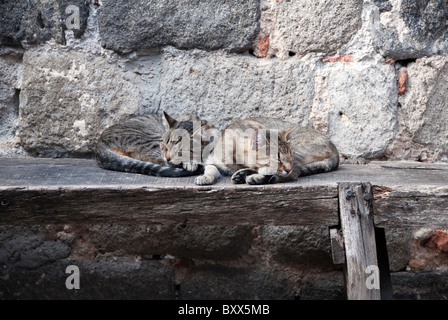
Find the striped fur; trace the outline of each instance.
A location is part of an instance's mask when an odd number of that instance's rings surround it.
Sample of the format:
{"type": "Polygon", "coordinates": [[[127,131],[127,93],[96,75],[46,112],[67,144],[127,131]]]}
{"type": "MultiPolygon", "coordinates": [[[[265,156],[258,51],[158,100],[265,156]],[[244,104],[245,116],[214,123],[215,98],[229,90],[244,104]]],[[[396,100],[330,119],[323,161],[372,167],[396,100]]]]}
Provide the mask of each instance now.
{"type": "Polygon", "coordinates": [[[312,128],[303,127],[276,119],[260,117],[242,120],[236,120],[227,126],[217,144],[205,163],[204,174],[195,179],[195,183],[199,185],[207,185],[214,184],[221,175],[232,175],[231,179],[232,183],[262,184],[294,181],[300,177],[313,174],[327,172],[337,169],[339,165],[339,154],[337,149],[330,139],[312,128]],[[260,161],[254,164],[233,162],[229,164],[225,159],[235,159],[236,148],[234,143],[245,146],[245,150],[253,143],[257,144],[260,139],[253,140],[257,135],[258,129],[267,129],[264,143],[268,151],[267,144],[277,144],[278,154],[265,154],[257,152],[257,160],[264,160],[268,159],[270,163],[279,163],[276,169],[262,164],[267,161],[260,161]],[[238,136],[232,140],[224,139],[227,130],[238,130],[242,132],[253,130],[253,137],[238,136]],[[269,130],[278,130],[278,141],[273,141],[270,137],[269,130]],[[226,154],[217,152],[216,150],[225,150],[226,154]]]}
{"type": "Polygon", "coordinates": [[[146,116],[139,116],[123,121],[104,130],[97,144],[95,153],[97,162],[100,167],[105,169],[132,173],[136,173],[164,177],[182,177],[197,174],[196,171],[189,171],[182,168],[168,165],[162,155],[160,148],[160,142],[166,130],[161,116],[155,114],[151,114],[146,116]]]}

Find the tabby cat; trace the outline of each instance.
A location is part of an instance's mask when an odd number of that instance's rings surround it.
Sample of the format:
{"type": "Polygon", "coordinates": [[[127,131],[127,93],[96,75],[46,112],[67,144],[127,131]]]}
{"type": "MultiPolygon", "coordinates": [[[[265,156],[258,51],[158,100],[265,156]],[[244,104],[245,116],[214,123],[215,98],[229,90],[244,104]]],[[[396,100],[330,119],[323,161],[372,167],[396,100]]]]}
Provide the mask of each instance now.
{"type": "Polygon", "coordinates": [[[174,134],[178,128],[181,132],[189,133],[188,139],[192,141],[194,125],[194,122],[204,126],[208,125],[206,121],[201,121],[196,115],[192,114],[185,115],[176,120],[164,112],[162,117],[156,114],[134,117],[123,121],[104,130],[97,144],[95,152],[98,165],[102,168],[111,170],[165,177],[178,177],[189,176],[200,173],[201,169],[200,162],[188,157],[189,161],[174,161],[177,155],[176,150],[179,135],[174,134]]]}
{"type": "Polygon", "coordinates": [[[303,127],[279,120],[268,118],[251,118],[253,119],[239,120],[235,121],[228,126],[217,141],[214,149],[205,161],[204,174],[195,179],[196,185],[207,185],[214,184],[221,175],[232,175],[231,179],[232,183],[262,184],[284,182],[296,180],[298,177],[335,170],[339,164],[339,153],[334,144],[326,137],[313,128],[303,127]],[[248,156],[252,151],[252,159],[248,156]]]}

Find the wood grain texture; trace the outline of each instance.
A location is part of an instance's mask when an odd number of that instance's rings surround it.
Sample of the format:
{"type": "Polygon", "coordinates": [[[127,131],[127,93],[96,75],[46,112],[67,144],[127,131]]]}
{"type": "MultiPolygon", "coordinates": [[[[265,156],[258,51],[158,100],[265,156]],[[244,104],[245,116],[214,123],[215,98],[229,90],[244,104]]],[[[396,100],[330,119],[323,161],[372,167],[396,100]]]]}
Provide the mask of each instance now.
{"type": "Polygon", "coordinates": [[[67,188],[45,189],[38,188],[1,190],[0,195],[4,205],[0,209],[0,224],[94,223],[140,223],[212,225],[330,225],[337,224],[337,194],[335,188],[304,188],[299,186],[294,188],[246,188],[242,189],[222,188],[176,188],[168,187],[112,188],[67,188]]]}
{"type": "Polygon", "coordinates": [[[346,262],[345,274],[347,295],[347,300],[381,300],[381,295],[378,277],[378,288],[370,288],[365,284],[370,274],[365,272],[369,266],[378,266],[377,254],[375,236],[375,230],[373,222],[372,203],[373,198],[371,185],[367,183],[362,184],[342,183],[339,187],[339,200],[341,225],[345,248],[346,262]]]}
{"type": "Polygon", "coordinates": [[[104,222],[115,223],[128,222],[171,223],[228,224],[313,225],[330,226],[338,224],[337,192],[338,182],[370,182],[374,188],[374,225],[386,227],[448,227],[448,164],[425,164],[413,162],[373,162],[367,165],[342,164],[337,171],[300,178],[297,182],[263,186],[232,185],[229,178],[221,179],[216,185],[205,187],[194,186],[194,177],[178,178],[162,178],[104,170],[98,167],[94,160],[80,159],[0,158],[0,224],[22,224],[80,222],[104,222]]]}
{"type": "MultiPolygon", "coordinates": [[[[194,187],[194,177],[176,178],[163,178],[104,170],[98,167],[94,160],[80,159],[54,159],[32,158],[0,158],[0,188],[9,187],[30,187],[81,186],[85,187],[90,186],[128,186],[132,187],[143,186],[151,186],[194,187]]],[[[426,164],[414,162],[386,162],[376,161],[365,165],[343,164],[335,171],[323,174],[318,174],[301,178],[296,182],[273,186],[281,188],[285,185],[337,186],[338,182],[369,182],[373,185],[393,188],[407,186],[409,190],[419,191],[421,187],[448,187],[448,164],[426,164]]],[[[228,186],[235,188],[245,188],[245,185],[232,185],[229,178],[220,180],[215,187],[228,186]]]]}
{"type": "Polygon", "coordinates": [[[333,264],[340,265],[338,264],[343,264],[346,262],[345,257],[345,251],[343,238],[342,231],[340,228],[334,227],[329,230],[330,235],[331,249],[333,264]]]}
{"type": "Polygon", "coordinates": [[[386,188],[377,186],[374,188],[375,200],[374,205],[375,225],[381,227],[408,228],[417,228],[421,227],[434,228],[448,228],[448,187],[436,187],[420,186],[418,189],[413,186],[401,186],[393,188],[386,188]]]}

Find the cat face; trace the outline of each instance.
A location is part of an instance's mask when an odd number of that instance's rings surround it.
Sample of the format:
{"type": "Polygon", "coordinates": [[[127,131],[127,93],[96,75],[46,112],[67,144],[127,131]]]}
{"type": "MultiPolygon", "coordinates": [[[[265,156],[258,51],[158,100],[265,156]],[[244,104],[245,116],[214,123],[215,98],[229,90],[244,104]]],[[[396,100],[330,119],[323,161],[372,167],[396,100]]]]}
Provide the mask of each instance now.
{"type": "Polygon", "coordinates": [[[277,174],[281,175],[282,176],[287,175],[293,170],[294,162],[294,154],[289,145],[286,145],[281,148],[279,148],[278,159],[278,165],[277,174]],[[281,151],[279,150],[282,149],[281,151]]]}
{"type": "Polygon", "coordinates": [[[190,171],[195,171],[198,167],[201,161],[201,154],[202,147],[201,134],[196,132],[204,130],[204,128],[209,127],[206,121],[200,120],[196,115],[192,114],[182,118],[182,120],[176,120],[164,112],[164,118],[165,126],[167,129],[160,142],[161,155],[168,164],[180,167],[190,171]]]}
{"type": "Polygon", "coordinates": [[[295,127],[279,132],[270,131],[262,132],[255,129],[251,137],[251,148],[256,150],[258,163],[268,164],[275,171],[277,175],[284,176],[288,175],[293,170],[294,164],[294,152],[290,144],[290,140],[295,133],[295,127]]]}
{"type": "Polygon", "coordinates": [[[288,175],[293,170],[294,164],[294,151],[291,146],[290,141],[293,136],[297,133],[298,126],[291,128],[280,133],[278,153],[279,166],[277,171],[280,176],[288,175]]]}

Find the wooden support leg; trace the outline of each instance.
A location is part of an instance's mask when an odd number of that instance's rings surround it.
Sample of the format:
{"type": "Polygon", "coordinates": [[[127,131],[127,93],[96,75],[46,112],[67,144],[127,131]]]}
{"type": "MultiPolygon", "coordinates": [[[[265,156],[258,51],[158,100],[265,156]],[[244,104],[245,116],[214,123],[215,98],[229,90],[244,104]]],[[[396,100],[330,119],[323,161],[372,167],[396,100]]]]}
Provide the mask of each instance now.
{"type": "Polygon", "coordinates": [[[377,249],[376,245],[372,206],[373,197],[372,188],[369,183],[360,184],[346,183],[341,183],[339,186],[340,221],[345,251],[346,265],[345,270],[346,292],[348,300],[381,300],[380,285],[380,279],[377,255],[377,249]]]}
{"type": "MultiPolygon", "coordinates": [[[[377,251],[378,266],[379,268],[381,300],[393,300],[393,295],[390,272],[386,241],[385,233],[385,229],[375,227],[375,236],[377,251]]],[[[331,248],[333,263],[336,265],[342,265],[346,264],[345,249],[341,226],[330,227],[331,248]]],[[[345,273],[344,278],[348,277],[345,273]]],[[[346,274],[346,266],[344,271],[346,274]]]]}

